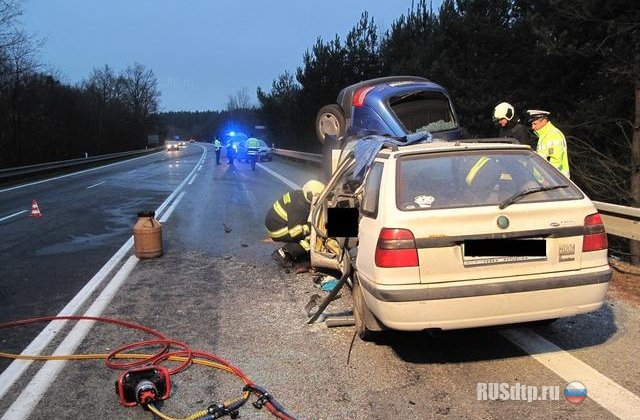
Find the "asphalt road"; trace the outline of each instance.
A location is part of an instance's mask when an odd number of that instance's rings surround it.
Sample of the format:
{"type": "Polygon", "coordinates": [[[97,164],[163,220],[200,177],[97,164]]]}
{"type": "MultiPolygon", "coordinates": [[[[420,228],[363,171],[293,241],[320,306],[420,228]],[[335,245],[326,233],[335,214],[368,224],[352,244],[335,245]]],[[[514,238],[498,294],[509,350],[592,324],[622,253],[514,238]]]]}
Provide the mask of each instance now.
{"type": "MultiPolygon", "coordinates": [[[[270,254],[278,245],[266,240],[262,221],[267,210],[279,194],[318,175],[315,167],[283,161],[261,163],[255,172],[243,163],[215,165],[211,149],[201,162],[204,145],[195,144],[171,158],[165,153],[110,168],[104,175],[89,173],[7,192],[0,192],[0,217],[16,212],[17,205],[37,197],[45,218],[34,220],[22,215],[0,222],[4,239],[0,268],[3,288],[0,321],[58,313],[129,238],[137,210],[159,208],[165,200],[163,230],[164,256],[155,259],[137,260],[129,250],[77,313],[92,312],[102,305],[102,315],[147,325],[202,351],[214,353],[239,367],[255,382],[267,388],[289,412],[303,419],[549,418],[553,419],[616,418],[640,418],[638,407],[640,388],[637,347],[640,331],[640,310],[635,306],[611,298],[599,312],[560,320],[551,326],[463,330],[438,335],[390,333],[377,342],[366,343],[353,338],[353,327],[327,328],[323,321],[308,326],[303,308],[313,293],[324,294],[314,286],[311,274],[282,270],[271,261],[270,254]],[[579,404],[571,404],[564,399],[564,387],[574,380],[586,385],[590,398],[579,404]],[[528,401],[534,389],[540,394],[547,387],[557,399],[528,401]],[[493,394],[494,387],[507,389],[507,394],[493,394]]],[[[30,364],[10,388],[0,381],[0,390],[8,388],[0,403],[1,419],[150,418],[140,407],[127,408],[120,406],[112,385],[120,372],[106,368],[101,360],[30,364]]],[[[173,395],[161,406],[163,413],[182,418],[211,404],[239,396],[243,384],[232,375],[201,366],[194,366],[173,377],[173,395]]],[[[50,353],[65,336],[64,347],[74,353],[105,353],[127,343],[150,337],[111,325],[94,325],[84,337],[78,330],[68,335],[68,323],[46,351],[50,353]]],[[[15,351],[29,342],[41,327],[0,330],[1,351],[15,351]]],[[[347,289],[328,309],[329,314],[348,314],[352,305],[347,289]]],[[[239,410],[241,418],[270,418],[268,412],[247,404],[239,410]]]]}

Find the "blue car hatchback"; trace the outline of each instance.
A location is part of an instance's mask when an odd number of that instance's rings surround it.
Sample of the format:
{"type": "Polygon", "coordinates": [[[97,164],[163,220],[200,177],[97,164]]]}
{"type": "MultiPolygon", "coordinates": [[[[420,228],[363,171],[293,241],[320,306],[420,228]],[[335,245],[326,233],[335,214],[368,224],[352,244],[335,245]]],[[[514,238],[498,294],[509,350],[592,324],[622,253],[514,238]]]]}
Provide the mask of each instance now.
{"type": "Polygon", "coordinates": [[[323,106],[317,114],[316,123],[316,133],[319,140],[324,143],[325,137],[330,136],[339,138],[345,135],[371,134],[388,135],[395,137],[402,137],[415,132],[428,131],[435,137],[446,140],[454,140],[462,137],[462,132],[448,93],[443,87],[424,78],[412,76],[393,76],[368,80],[344,88],[338,95],[336,103],[323,106]]]}
{"type": "Polygon", "coordinates": [[[462,130],[448,93],[445,88],[422,77],[410,76],[390,76],[363,81],[347,87],[339,92],[336,103],[323,106],[319,111],[316,118],[316,133],[319,140],[323,145],[323,171],[327,180],[330,176],[337,159],[337,151],[341,149],[346,138],[353,135],[360,136],[372,134],[385,135],[401,138],[409,134],[424,131],[430,132],[434,138],[445,140],[456,140],[462,138],[462,130]]]}

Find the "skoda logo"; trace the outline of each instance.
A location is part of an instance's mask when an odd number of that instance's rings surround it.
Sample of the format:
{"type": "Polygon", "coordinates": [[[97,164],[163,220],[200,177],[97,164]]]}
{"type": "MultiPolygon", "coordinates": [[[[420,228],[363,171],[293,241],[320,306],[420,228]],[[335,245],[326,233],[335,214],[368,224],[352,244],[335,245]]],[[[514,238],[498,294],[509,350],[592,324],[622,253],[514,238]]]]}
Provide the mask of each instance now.
{"type": "Polygon", "coordinates": [[[509,220],[506,216],[502,215],[498,217],[497,222],[498,227],[502,229],[507,229],[505,228],[509,227],[509,220]]]}

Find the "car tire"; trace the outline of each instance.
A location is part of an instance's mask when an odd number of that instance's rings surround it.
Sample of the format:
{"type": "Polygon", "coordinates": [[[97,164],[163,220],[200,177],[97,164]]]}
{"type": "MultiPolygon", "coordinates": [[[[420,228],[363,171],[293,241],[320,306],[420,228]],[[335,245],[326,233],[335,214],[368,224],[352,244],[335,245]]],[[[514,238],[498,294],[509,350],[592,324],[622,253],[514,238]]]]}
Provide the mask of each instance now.
{"type": "Polygon", "coordinates": [[[366,305],[361,287],[358,281],[354,281],[352,289],[353,308],[356,330],[356,332],[360,339],[364,341],[374,341],[379,335],[381,330],[379,321],[375,317],[366,305]]]}
{"type": "Polygon", "coordinates": [[[315,124],[317,137],[320,142],[324,144],[326,136],[342,137],[344,135],[346,128],[346,121],[344,112],[338,104],[330,104],[324,106],[318,111],[315,124]]]}

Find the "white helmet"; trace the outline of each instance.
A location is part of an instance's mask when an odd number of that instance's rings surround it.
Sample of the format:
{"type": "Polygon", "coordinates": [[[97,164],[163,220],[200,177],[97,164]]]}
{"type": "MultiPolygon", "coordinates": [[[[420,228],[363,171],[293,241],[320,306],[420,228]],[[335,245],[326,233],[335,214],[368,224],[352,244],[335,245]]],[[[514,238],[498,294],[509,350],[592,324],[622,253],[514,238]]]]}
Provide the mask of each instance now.
{"type": "Polygon", "coordinates": [[[495,107],[493,115],[494,120],[498,121],[503,118],[509,121],[514,117],[515,113],[514,107],[510,104],[506,102],[502,102],[495,107]]]}
{"type": "Polygon", "coordinates": [[[304,184],[302,189],[307,201],[311,202],[314,195],[320,194],[323,190],[325,186],[319,181],[312,179],[304,184]]]}

